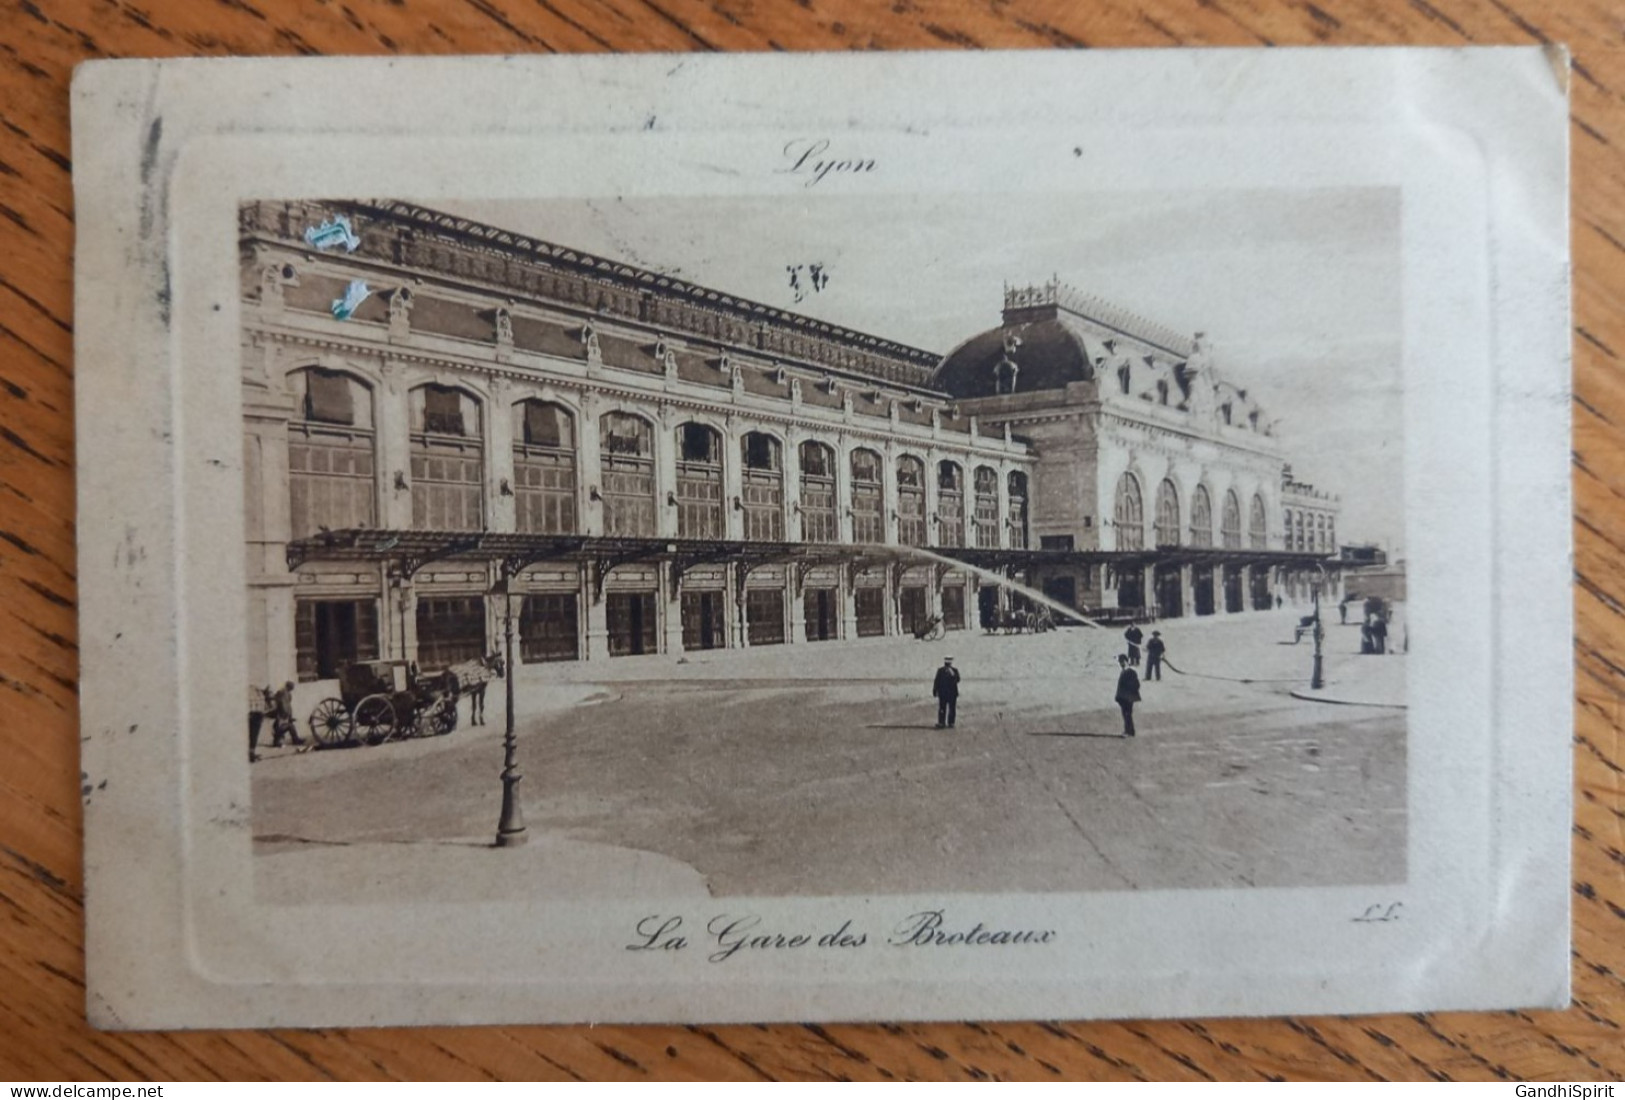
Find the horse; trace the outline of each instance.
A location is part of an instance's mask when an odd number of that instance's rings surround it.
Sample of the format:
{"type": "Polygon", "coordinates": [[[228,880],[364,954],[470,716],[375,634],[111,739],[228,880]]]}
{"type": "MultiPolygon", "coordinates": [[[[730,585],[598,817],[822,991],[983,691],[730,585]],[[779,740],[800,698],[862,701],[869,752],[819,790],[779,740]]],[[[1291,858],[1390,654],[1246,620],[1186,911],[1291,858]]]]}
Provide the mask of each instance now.
{"type": "Polygon", "coordinates": [[[470,700],[471,709],[470,725],[484,724],[485,718],[484,705],[486,689],[491,679],[505,677],[505,664],[501,655],[491,651],[480,658],[462,662],[447,669],[445,673],[447,689],[455,697],[465,693],[470,700]]]}

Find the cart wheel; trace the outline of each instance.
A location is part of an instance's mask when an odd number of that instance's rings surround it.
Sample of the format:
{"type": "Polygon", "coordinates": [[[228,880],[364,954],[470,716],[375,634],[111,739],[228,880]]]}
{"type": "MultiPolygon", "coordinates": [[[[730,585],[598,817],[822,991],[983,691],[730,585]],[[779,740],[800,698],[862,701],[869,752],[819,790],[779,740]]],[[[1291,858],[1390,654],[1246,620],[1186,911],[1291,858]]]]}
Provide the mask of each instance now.
{"type": "Polygon", "coordinates": [[[314,743],[326,747],[336,746],[352,740],[354,734],[354,726],[351,716],[340,699],[328,698],[319,702],[309,716],[308,724],[314,743]]]}
{"type": "Polygon", "coordinates": [[[450,733],[456,728],[458,721],[458,708],[456,696],[454,695],[443,700],[434,715],[433,732],[437,735],[445,735],[450,733]]]}
{"type": "Polygon", "coordinates": [[[381,694],[366,697],[355,707],[353,719],[356,732],[367,745],[381,744],[396,732],[396,717],[394,709],[387,697],[381,694]]]}
{"type": "Polygon", "coordinates": [[[440,712],[445,703],[441,698],[435,698],[424,702],[412,712],[409,729],[402,728],[401,736],[426,737],[435,735],[439,732],[440,712]]]}

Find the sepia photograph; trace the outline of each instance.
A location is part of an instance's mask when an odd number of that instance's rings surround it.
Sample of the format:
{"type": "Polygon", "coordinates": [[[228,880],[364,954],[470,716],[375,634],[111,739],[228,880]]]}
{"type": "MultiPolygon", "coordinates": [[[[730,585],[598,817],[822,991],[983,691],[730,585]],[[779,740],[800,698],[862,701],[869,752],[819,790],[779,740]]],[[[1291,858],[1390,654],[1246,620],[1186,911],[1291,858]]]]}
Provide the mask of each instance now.
{"type": "Polygon", "coordinates": [[[1407,878],[1406,569],[1399,190],[1375,187],[1025,194],[855,195],[821,193],[833,178],[874,168],[822,138],[787,142],[778,171],[807,181],[793,196],[433,201],[252,199],[239,206],[248,728],[255,895],[271,905],[525,898],[565,882],[586,897],[969,894],[1402,884],[1407,878]]]}
{"type": "Polygon", "coordinates": [[[1555,1003],[1567,995],[1567,669],[1562,95],[1543,52],[1100,52],[944,55],[104,64],[76,83],[77,353],[84,673],[81,704],[90,1017],[106,1027],[1079,1018],[1423,1010],[1555,1003]]]}

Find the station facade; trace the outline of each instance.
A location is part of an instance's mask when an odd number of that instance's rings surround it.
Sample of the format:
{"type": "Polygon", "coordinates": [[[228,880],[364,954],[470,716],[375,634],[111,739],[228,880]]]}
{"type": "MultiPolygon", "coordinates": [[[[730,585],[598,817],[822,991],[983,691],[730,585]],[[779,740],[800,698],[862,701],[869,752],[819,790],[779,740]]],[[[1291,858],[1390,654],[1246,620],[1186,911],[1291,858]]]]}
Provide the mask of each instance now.
{"type": "Polygon", "coordinates": [[[1285,467],[1254,401],[1213,377],[1202,345],[1051,286],[1006,293],[1005,325],[944,357],[550,243],[404,203],[254,202],[240,208],[250,680],[328,680],[350,660],[403,657],[435,670],[497,649],[506,606],[516,613],[517,659],[526,664],[899,635],[936,616],[949,630],[974,627],[1010,600],[986,571],[1022,578],[1081,611],[1199,615],[1261,606],[1317,553],[1289,543],[1285,467]],[[1097,333],[1077,343],[1083,366],[1046,357],[1054,326],[1097,333]]]}

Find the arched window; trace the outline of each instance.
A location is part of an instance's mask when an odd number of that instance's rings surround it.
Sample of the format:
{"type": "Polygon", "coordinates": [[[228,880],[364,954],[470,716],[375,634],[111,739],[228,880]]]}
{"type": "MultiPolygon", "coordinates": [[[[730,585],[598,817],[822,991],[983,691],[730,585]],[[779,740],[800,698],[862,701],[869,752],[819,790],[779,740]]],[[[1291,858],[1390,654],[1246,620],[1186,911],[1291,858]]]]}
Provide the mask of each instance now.
{"type": "Polygon", "coordinates": [[[853,540],[859,543],[884,543],[885,529],[883,495],[883,468],[881,456],[874,451],[859,449],[851,453],[853,540]]]}
{"type": "Polygon", "coordinates": [[[904,455],[899,458],[897,464],[897,478],[898,496],[897,507],[899,523],[898,538],[901,545],[926,546],[926,526],[924,480],[924,463],[913,456],[904,455]]]}
{"type": "Polygon", "coordinates": [[[813,441],[804,441],[799,448],[801,511],[801,537],[804,542],[834,543],[839,541],[839,526],[836,499],[835,461],[833,450],[827,445],[813,441]]]}
{"type": "Polygon", "coordinates": [[[302,538],[326,529],[332,531],[375,526],[377,492],[371,391],[364,383],[346,374],[313,367],[291,373],[286,381],[296,403],[288,431],[288,473],[291,538],[302,538]]]}
{"type": "Polygon", "coordinates": [[[657,533],[656,514],[656,493],[652,425],[644,419],[627,413],[610,412],[600,418],[600,446],[603,480],[604,534],[612,536],[650,537],[657,533]]]}
{"type": "Polygon", "coordinates": [[[1210,494],[1204,485],[1198,484],[1193,493],[1191,505],[1190,536],[1190,545],[1194,547],[1211,547],[1213,543],[1213,521],[1210,494]]]}
{"type": "Polygon", "coordinates": [[[1129,395],[1131,391],[1131,368],[1128,363],[1124,363],[1118,368],[1117,375],[1121,392],[1124,395],[1129,395]]]}
{"type": "Polygon", "coordinates": [[[1144,548],[1145,537],[1143,499],[1139,483],[1133,474],[1125,472],[1118,482],[1115,496],[1113,517],[1116,534],[1116,550],[1138,550],[1144,548]]]}
{"type": "Polygon", "coordinates": [[[1023,471],[1012,471],[1008,477],[1010,544],[1012,548],[1027,549],[1029,542],[1028,515],[1028,477],[1023,471]]]}
{"type": "Polygon", "coordinates": [[[1326,518],[1323,514],[1317,517],[1315,549],[1323,553],[1327,550],[1326,534],[1326,518]]]}
{"type": "Polygon", "coordinates": [[[676,497],[678,508],[678,537],[694,539],[720,539],[726,537],[721,435],[714,428],[691,421],[677,427],[676,497]]]}
{"type": "Polygon", "coordinates": [[[998,474],[992,467],[980,466],[974,471],[974,494],[973,517],[975,546],[979,548],[998,548],[999,542],[998,474]]]}
{"type": "Polygon", "coordinates": [[[1267,516],[1265,503],[1260,495],[1255,495],[1251,505],[1249,521],[1249,549],[1267,549],[1267,516]]]}
{"type": "Polygon", "coordinates": [[[577,532],[576,495],[576,442],[574,420],[570,412],[562,406],[537,400],[525,400],[513,405],[513,489],[515,502],[516,530],[523,533],[568,534],[577,532]]]}
{"type": "Polygon", "coordinates": [[[1156,390],[1159,404],[1165,406],[1169,404],[1169,383],[1165,380],[1159,380],[1156,384],[1156,390]]]}
{"type": "Polygon", "coordinates": [[[1225,549],[1239,549],[1242,544],[1241,518],[1239,500],[1234,490],[1228,490],[1225,496],[1223,508],[1221,531],[1222,544],[1225,549]]]}
{"type": "Polygon", "coordinates": [[[1017,364],[1007,358],[1002,360],[995,366],[995,393],[1000,395],[1014,393],[1019,372],[1019,368],[1017,364]]]}
{"type": "Polygon", "coordinates": [[[748,432],[741,439],[742,485],[746,540],[782,542],[784,538],[784,500],[781,444],[774,436],[760,432],[748,432]]]}
{"type": "Polygon", "coordinates": [[[483,427],[480,402],[465,390],[429,383],[412,390],[410,452],[414,528],[465,531],[484,529],[483,427]]]}
{"type": "Polygon", "coordinates": [[[1180,544],[1180,513],[1177,489],[1171,479],[1164,479],[1159,486],[1157,494],[1155,518],[1155,532],[1156,546],[1176,546],[1180,544]]]}
{"type": "Polygon", "coordinates": [[[1304,552],[1307,548],[1305,530],[1305,514],[1300,510],[1295,517],[1295,549],[1304,552]]]}
{"type": "Polygon", "coordinates": [[[938,467],[938,544],[944,546],[962,547],[965,542],[965,499],[962,467],[952,461],[942,460],[938,467]]]}

